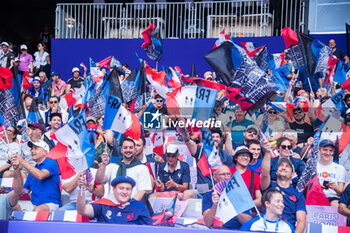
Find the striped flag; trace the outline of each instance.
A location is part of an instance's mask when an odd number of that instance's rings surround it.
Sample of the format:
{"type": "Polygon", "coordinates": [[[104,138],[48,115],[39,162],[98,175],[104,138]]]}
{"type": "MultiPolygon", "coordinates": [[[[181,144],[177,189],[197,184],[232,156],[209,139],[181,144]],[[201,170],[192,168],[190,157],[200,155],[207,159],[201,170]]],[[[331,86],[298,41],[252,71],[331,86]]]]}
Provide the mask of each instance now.
{"type": "Polygon", "coordinates": [[[164,141],[165,137],[164,135],[164,131],[155,131],[153,134],[152,138],[153,148],[153,152],[158,155],[162,157],[164,156],[164,141]]]}
{"type": "Polygon", "coordinates": [[[3,187],[7,193],[8,192],[11,191],[14,187],[14,178],[1,178],[0,181],[0,187],[3,187]]]}
{"type": "Polygon", "coordinates": [[[56,211],[52,211],[48,219],[48,221],[65,222],[89,222],[89,218],[83,216],[79,214],[78,214],[76,210],[68,210],[64,211],[60,210],[54,210],[56,211]]]}
{"type": "Polygon", "coordinates": [[[11,216],[10,218],[17,220],[34,221],[47,221],[50,213],[50,211],[13,211],[10,216],[11,216]]]}
{"type": "MultiPolygon", "coordinates": [[[[231,42],[230,37],[230,35],[229,34],[225,34],[225,28],[220,32],[219,36],[214,45],[212,48],[213,49],[217,48],[218,47],[223,43],[226,41],[227,41],[231,42]]],[[[192,75],[191,77],[193,77],[192,75]]]]}

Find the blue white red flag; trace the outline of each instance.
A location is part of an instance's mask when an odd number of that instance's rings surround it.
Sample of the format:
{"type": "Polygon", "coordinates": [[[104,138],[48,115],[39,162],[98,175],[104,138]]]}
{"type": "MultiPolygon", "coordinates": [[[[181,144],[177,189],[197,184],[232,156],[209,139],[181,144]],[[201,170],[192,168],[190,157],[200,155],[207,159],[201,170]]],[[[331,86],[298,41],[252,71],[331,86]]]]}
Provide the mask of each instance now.
{"type": "Polygon", "coordinates": [[[30,221],[47,221],[50,213],[50,211],[14,211],[11,213],[11,217],[12,219],[30,221]]]}
{"type": "Polygon", "coordinates": [[[271,54],[267,56],[266,57],[267,63],[270,70],[273,70],[278,68],[284,64],[284,54],[280,53],[276,54],[271,54]]]}
{"type": "MultiPolygon", "coordinates": [[[[248,55],[252,52],[257,49],[257,43],[255,42],[240,42],[244,50],[246,51],[248,55]]],[[[254,56],[254,54],[251,56],[249,57],[252,57],[254,56]]]]}
{"type": "Polygon", "coordinates": [[[346,64],[339,60],[337,65],[336,68],[333,80],[334,81],[340,84],[344,83],[350,76],[350,67],[346,64]]]}
{"type": "Polygon", "coordinates": [[[59,221],[66,222],[89,222],[89,219],[86,217],[81,216],[83,215],[78,214],[76,210],[54,210],[56,211],[52,211],[48,219],[48,221],[52,221],[61,222],[59,221]]]}
{"type": "Polygon", "coordinates": [[[229,34],[225,34],[225,27],[220,33],[218,38],[215,43],[212,49],[214,49],[218,47],[223,43],[226,41],[232,42],[231,41],[230,36],[229,34]]]}
{"type": "Polygon", "coordinates": [[[112,95],[108,95],[108,97],[106,101],[105,114],[109,118],[105,118],[102,128],[105,129],[109,129],[121,133],[130,137],[136,140],[140,139],[141,131],[141,127],[139,119],[131,112],[125,108],[122,104],[121,100],[119,98],[112,95]]]}
{"type": "Polygon", "coordinates": [[[89,58],[90,60],[90,71],[93,81],[93,82],[97,82],[97,83],[101,82],[104,76],[103,72],[97,67],[95,63],[92,59],[93,58],[89,58]]]}
{"type": "Polygon", "coordinates": [[[184,86],[173,91],[166,96],[166,103],[168,112],[172,115],[180,116],[197,120],[203,121],[207,121],[211,116],[215,103],[218,91],[218,90],[213,89],[200,86],[184,86]]]}
{"type": "Polygon", "coordinates": [[[256,206],[249,192],[239,171],[237,170],[233,175],[230,180],[227,184],[225,189],[223,193],[221,194],[215,216],[219,218],[224,224],[239,214],[252,208],[256,206]]]}

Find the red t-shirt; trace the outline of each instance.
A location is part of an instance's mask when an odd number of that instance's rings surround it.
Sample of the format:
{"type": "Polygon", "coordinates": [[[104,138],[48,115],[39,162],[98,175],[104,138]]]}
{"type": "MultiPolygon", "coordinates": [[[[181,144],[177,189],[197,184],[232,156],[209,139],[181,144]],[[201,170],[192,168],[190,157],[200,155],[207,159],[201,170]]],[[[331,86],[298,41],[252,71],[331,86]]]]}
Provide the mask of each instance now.
{"type": "MultiPolygon", "coordinates": [[[[252,178],[251,175],[252,177],[251,173],[254,173],[253,189],[252,190],[251,195],[254,201],[255,197],[255,192],[256,190],[260,190],[260,176],[256,173],[248,169],[242,174],[241,175],[246,185],[248,190],[249,190],[252,178]]],[[[231,174],[234,174],[235,170],[236,172],[236,167],[229,167],[231,174]]]]}

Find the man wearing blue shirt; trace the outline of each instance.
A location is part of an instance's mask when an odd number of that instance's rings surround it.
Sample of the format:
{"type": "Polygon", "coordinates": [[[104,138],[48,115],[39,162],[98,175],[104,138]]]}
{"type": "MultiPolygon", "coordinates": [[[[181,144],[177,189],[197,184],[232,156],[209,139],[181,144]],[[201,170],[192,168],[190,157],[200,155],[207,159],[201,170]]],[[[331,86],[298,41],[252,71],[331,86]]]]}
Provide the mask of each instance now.
{"type": "Polygon", "coordinates": [[[35,161],[36,165],[32,166],[19,155],[14,155],[15,158],[19,160],[19,164],[29,172],[27,179],[23,187],[31,191],[31,200],[34,207],[33,211],[50,211],[58,209],[61,205],[60,197],[61,199],[60,187],[59,168],[57,163],[55,160],[45,157],[49,151],[49,147],[47,143],[42,140],[39,140],[35,142],[29,141],[28,145],[31,149],[32,159],[35,161]]]}
{"type": "MultiPolygon", "coordinates": [[[[131,177],[125,176],[118,176],[112,180],[111,184],[113,188],[113,192],[115,199],[117,203],[111,201],[111,200],[103,198],[96,202],[90,204],[86,204],[85,199],[85,192],[79,192],[77,199],[77,209],[78,213],[84,216],[91,218],[97,218],[98,223],[99,222],[126,224],[149,225],[153,224],[150,218],[150,214],[146,206],[141,202],[137,201],[134,199],[130,199],[132,190],[136,183],[131,177]]],[[[85,177],[81,176],[79,180],[78,185],[84,190],[86,183],[85,177]]]]}
{"type": "Polygon", "coordinates": [[[166,149],[166,156],[167,162],[160,164],[159,171],[159,175],[156,179],[155,184],[159,192],[150,195],[156,197],[173,197],[177,192],[181,200],[185,200],[191,197],[183,196],[182,192],[188,189],[190,181],[191,182],[189,165],[185,162],[178,160],[179,154],[177,145],[173,144],[169,144],[166,149]]]}
{"type": "Polygon", "coordinates": [[[276,175],[277,177],[277,182],[271,181],[270,171],[271,165],[271,148],[269,142],[266,140],[264,140],[263,145],[266,151],[262,164],[261,182],[260,185],[262,192],[263,192],[269,189],[279,189],[282,193],[285,207],[282,214],[283,218],[287,219],[290,224],[295,227],[295,233],[301,233],[304,231],[306,224],[306,205],[304,196],[299,192],[291,186],[291,180],[294,173],[294,169],[292,164],[290,160],[285,157],[281,157],[278,161],[278,166],[276,175]]]}

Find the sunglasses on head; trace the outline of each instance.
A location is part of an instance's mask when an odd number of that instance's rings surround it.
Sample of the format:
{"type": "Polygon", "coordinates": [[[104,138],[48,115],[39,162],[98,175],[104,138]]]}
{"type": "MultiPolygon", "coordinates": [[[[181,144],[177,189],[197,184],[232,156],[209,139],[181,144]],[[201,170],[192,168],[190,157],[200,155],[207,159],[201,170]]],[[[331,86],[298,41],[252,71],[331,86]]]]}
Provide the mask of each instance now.
{"type": "Polygon", "coordinates": [[[268,111],[269,114],[277,114],[277,111],[268,111]]]}
{"type": "Polygon", "coordinates": [[[281,145],[281,147],[284,151],[286,149],[291,150],[292,148],[292,146],[290,145],[286,146],[288,145],[281,145]]]}
{"type": "Polygon", "coordinates": [[[55,104],[59,102],[57,101],[50,101],[50,104],[54,104],[55,102],[55,104]]]}
{"type": "Polygon", "coordinates": [[[247,130],[248,133],[252,134],[257,135],[257,132],[254,130],[247,130]]]}

